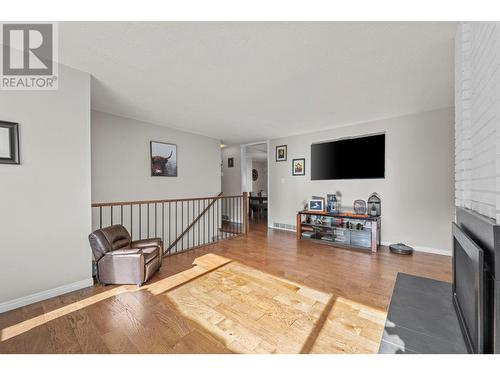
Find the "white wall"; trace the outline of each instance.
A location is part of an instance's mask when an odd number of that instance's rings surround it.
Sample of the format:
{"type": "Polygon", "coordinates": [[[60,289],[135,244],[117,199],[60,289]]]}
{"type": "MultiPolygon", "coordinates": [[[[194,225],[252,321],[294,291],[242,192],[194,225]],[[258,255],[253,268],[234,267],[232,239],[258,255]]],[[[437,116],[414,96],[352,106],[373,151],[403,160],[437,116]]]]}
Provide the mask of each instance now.
{"type": "Polygon", "coordinates": [[[376,121],[319,132],[271,140],[271,149],[274,153],[276,145],[284,144],[288,145],[288,157],[286,162],[275,162],[274,158],[270,161],[269,172],[270,199],[269,206],[269,225],[276,223],[295,225],[295,214],[312,195],[326,196],[327,193],[341,192],[343,206],[352,209],[352,202],[356,199],[367,199],[372,192],[380,193],[382,201],[382,241],[386,243],[403,242],[422,250],[451,251],[451,223],[454,218],[453,158],[454,128],[453,108],[448,108],[407,116],[376,121]],[[335,139],[343,137],[364,135],[379,132],[386,132],[386,179],[310,181],[310,149],[311,143],[335,139]],[[291,175],[292,158],[306,158],[306,176],[296,176],[291,175]]]}
{"type": "Polygon", "coordinates": [[[90,134],[90,78],[88,74],[60,65],[59,70],[59,89],[54,91],[0,91],[0,120],[20,123],[20,143],[21,165],[0,165],[0,242],[2,270],[0,274],[0,312],[58,294],[91,285],[91,252],[86,238],[91,229],[90,134]]]}
{"type": "Polygon", "coordinates": [[[92,111],[92,201],[98,202],[185,198],[217,195],[221,190],[220,144],[218,140],[161,126],[96,111],[92,111]],[[151,177],[150,162],[150,141],[172,143],[177,145],[177,155],[178,177],[151,177]]]}
{"type": "Polygon", "coordinates": [[[261,161],[253,160],[252,163],[252,169],[256,169],[258,173],[258,178],[256,181],[252,181],[252,192],[258,193],[258,192],[262,191],[267,192],[267,161],[261,161]]]}
{"type": "Polygon", "coordinates": [[[500,77],[500,22],[464,22],[457,27],[455,55],[455,116],[456,138],[455,183],[456,205],[472,209],[486,216],[500,220],[500,152],[500,97],[499,93],[500,77]]]}
{"type": "Polygon", "coordinates": [[[242,193],[241,158],[241,146],[230,146],[222,149],[222,191],[225,195],[229,196],[234,195],[238,195],[242,193]],[[234,158],[234,167],[230,168],[228,166],[228,158],[232,157],[234,158]]]}

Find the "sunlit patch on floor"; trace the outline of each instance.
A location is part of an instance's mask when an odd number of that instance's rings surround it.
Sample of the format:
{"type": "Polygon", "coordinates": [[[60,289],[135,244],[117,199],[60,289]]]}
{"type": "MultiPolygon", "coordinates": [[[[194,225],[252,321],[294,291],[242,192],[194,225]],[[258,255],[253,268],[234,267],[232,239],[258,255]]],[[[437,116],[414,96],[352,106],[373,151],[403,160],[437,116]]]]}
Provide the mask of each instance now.
{"type": "Polygon", "coordinates": [[[228,262],[214,270],[199,277],[164,294],[186,318],[193,320],[219,340],[232,352],[246,353],[377,353],[386,317],[385,312],[347,299],[323,292],[283,279],[235,262],[228,262]]]}

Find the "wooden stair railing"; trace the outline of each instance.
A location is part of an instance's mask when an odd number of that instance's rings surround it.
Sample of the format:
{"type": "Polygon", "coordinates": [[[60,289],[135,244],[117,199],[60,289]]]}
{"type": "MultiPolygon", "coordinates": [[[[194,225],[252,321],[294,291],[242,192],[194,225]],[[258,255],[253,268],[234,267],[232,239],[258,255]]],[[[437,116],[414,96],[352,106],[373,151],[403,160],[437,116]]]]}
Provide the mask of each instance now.
{"type": "Polygon", "coordinates": [[[115,224],[123,224],[130,233],[133,240],[147,238],[158,237],[162,239],[164,244],[164,253],[168,255],[207,245],[222,240],[244,235],[248,232],[248,194],[224,196],[220,192],[217,196],[207,197],[176,199],[131,201],[99,203],[92,204],[93,230],[115,224]]]}
{"type": "Polygon", "coordinates": [[[202,217],[206,212],[210,210],[210,209],[218,200],[222,195],[223,194],[222,192],[217,195],[217,197],[212,200],[209,204],[189,225],[170,245],[167,250],[167,252],[171,250],[181,239],[185,234],[189,232],[189,231],[202,217]]]}

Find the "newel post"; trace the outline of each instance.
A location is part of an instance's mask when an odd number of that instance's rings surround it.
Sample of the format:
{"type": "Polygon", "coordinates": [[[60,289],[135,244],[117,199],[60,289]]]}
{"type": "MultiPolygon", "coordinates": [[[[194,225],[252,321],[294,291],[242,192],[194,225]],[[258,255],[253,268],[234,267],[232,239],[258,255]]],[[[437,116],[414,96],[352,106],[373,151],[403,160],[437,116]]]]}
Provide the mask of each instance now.
{"type": "Polygon", "coordinates": [[[248,217],[248,194],[247,192],[243,192],[242,196],[243,202],[243,234],[246,235],[248,234],[248,224],[249,226],[248,217]]]}

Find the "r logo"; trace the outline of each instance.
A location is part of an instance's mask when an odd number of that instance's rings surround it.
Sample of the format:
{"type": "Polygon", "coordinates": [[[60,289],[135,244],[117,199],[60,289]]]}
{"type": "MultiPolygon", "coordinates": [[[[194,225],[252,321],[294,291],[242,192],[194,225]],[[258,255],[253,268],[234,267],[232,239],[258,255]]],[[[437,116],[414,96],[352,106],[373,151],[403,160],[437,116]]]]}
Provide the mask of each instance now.
{"type": "Polygon", "coordinates": [[[2,74],[5,76],[51,76],[53,73],[53,25],[48,23],[46,24],[2,24],[2,40],[3,48],[2,65],[3,69],[2,74]]]}

